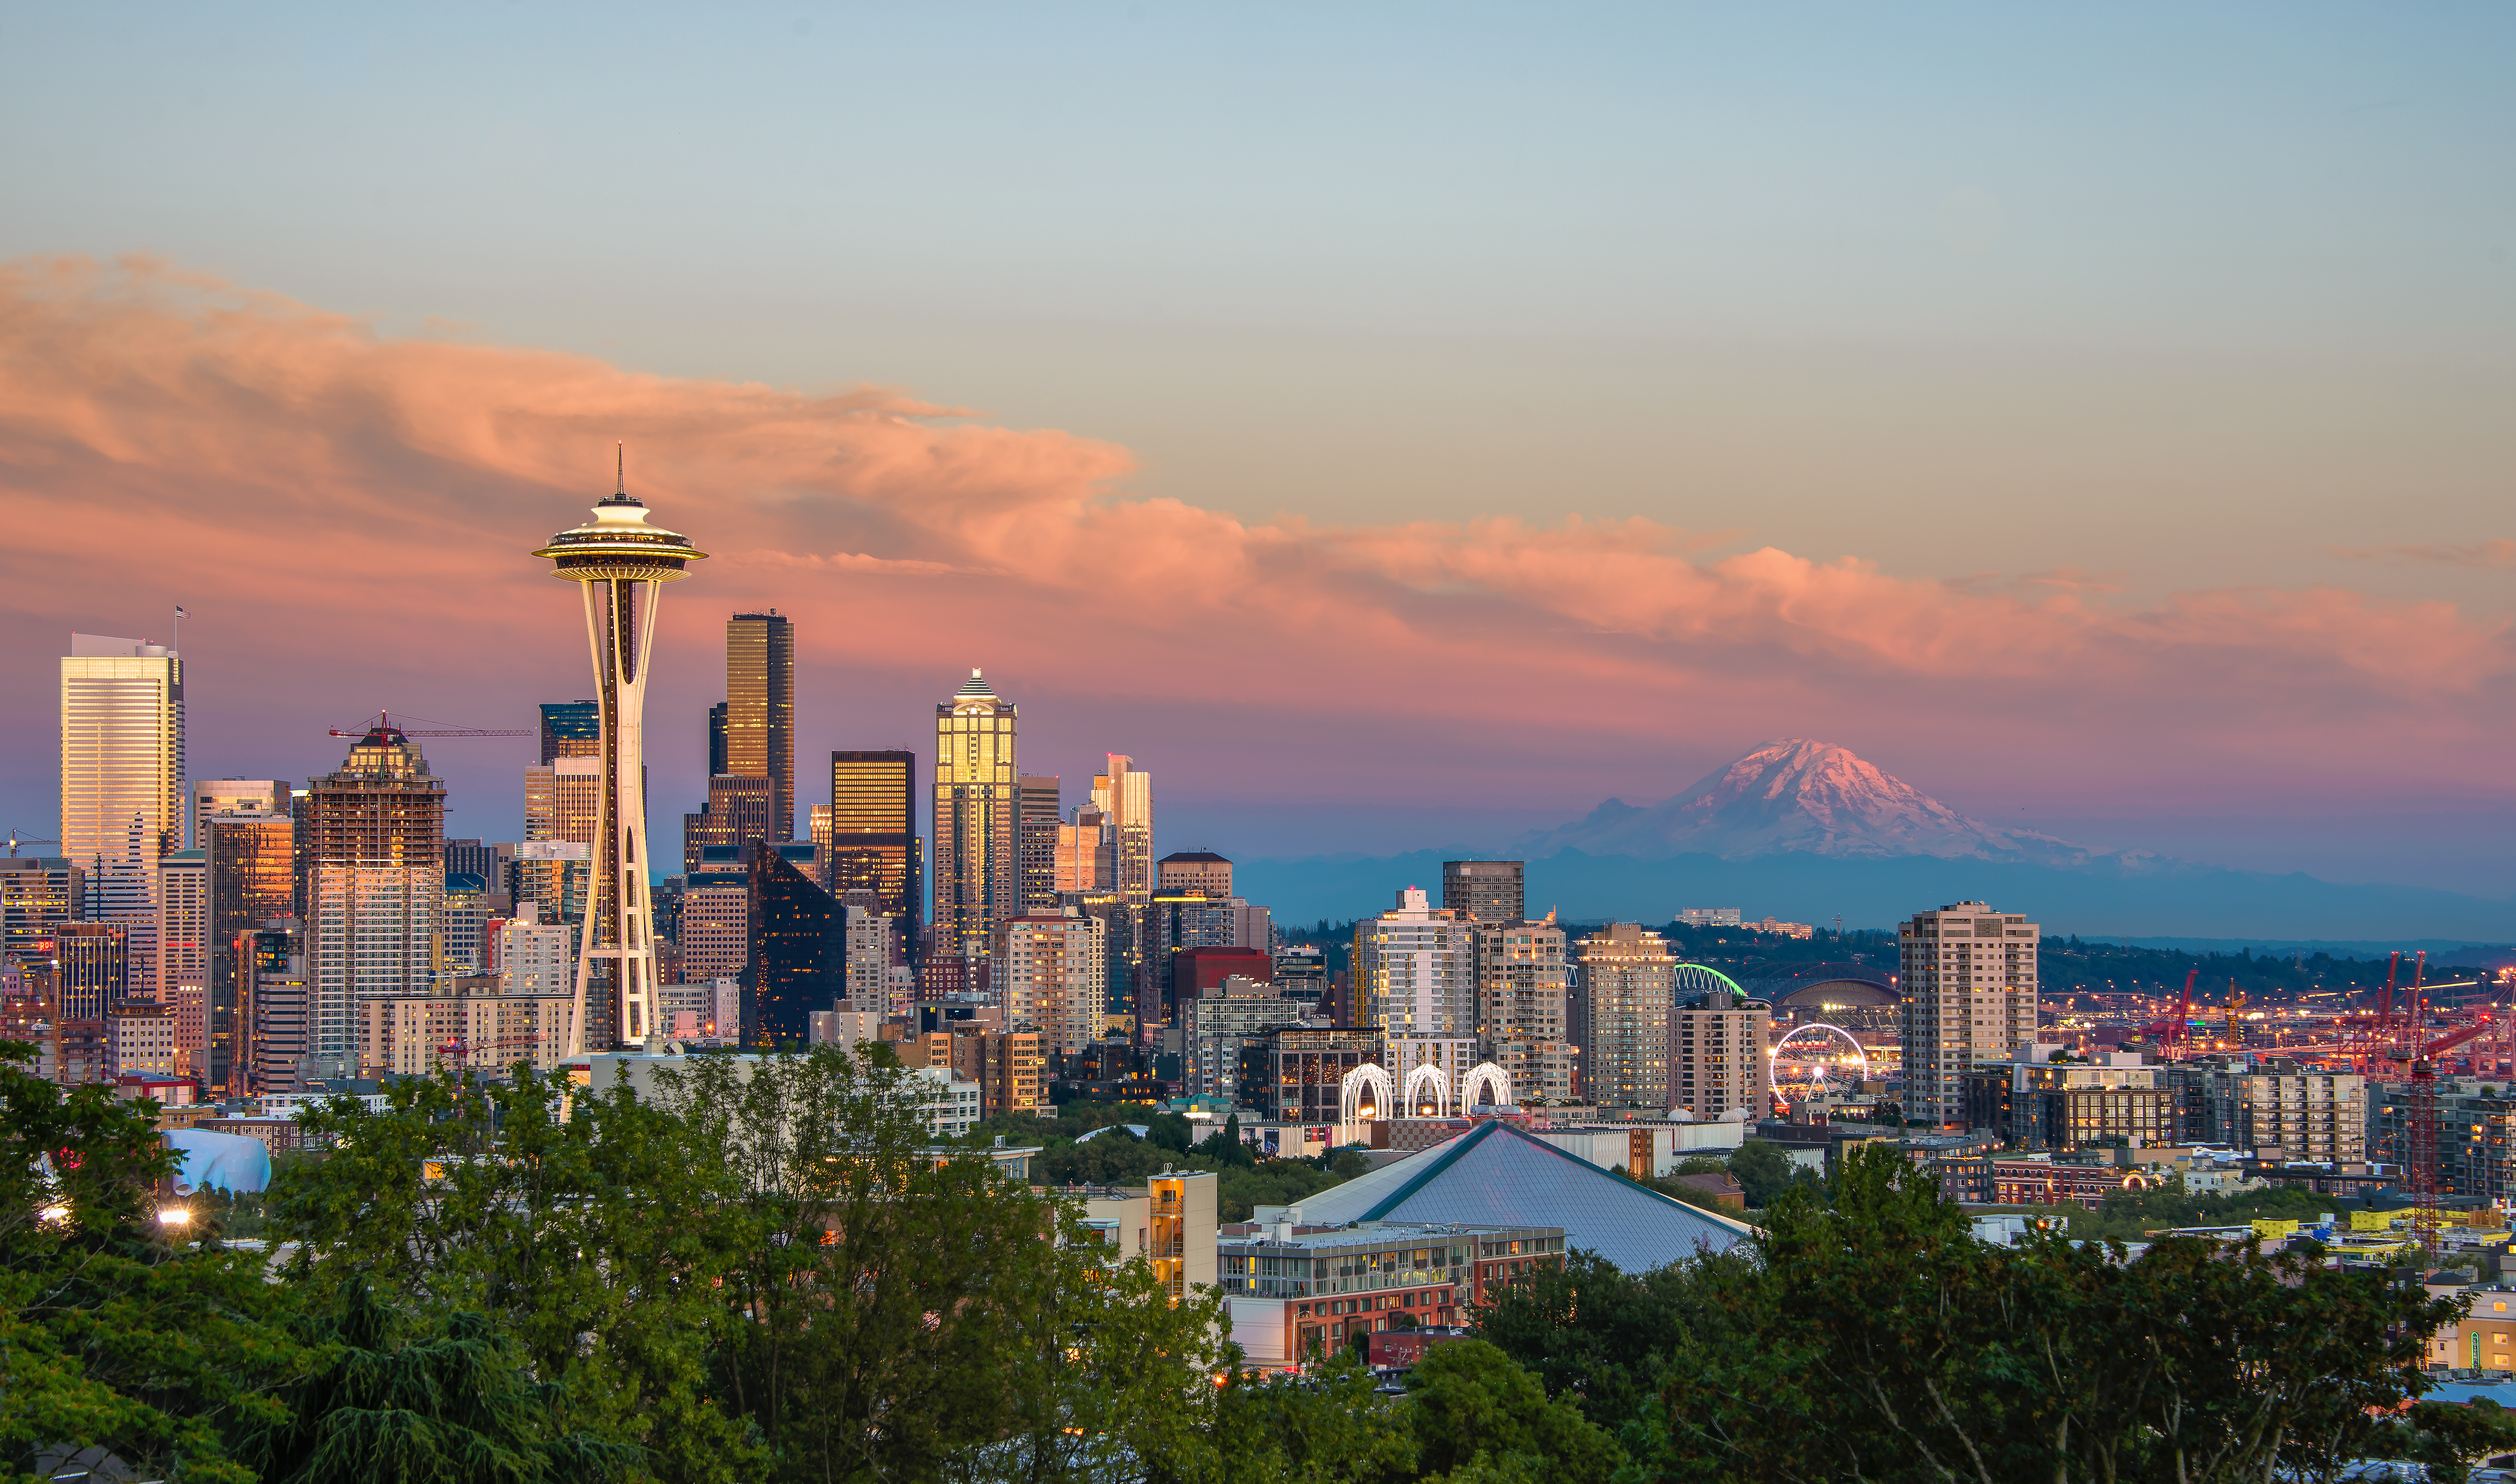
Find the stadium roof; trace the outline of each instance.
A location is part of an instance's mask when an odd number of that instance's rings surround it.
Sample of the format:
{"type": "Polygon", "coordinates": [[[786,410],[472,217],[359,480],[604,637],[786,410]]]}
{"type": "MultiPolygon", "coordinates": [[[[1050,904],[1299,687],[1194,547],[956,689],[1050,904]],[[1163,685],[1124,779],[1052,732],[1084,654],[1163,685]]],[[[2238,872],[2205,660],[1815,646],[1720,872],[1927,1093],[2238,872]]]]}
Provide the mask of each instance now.
{"type": "Polygon", "coordinates": [[[1295,1203],[1303,1224],[1390,1221],[1555,1226],[1566,1230],[1568,1248],[1589,1248],[1624,1271],[1637,1273],[1708,1251],[1724,1251],[1753,1233],[1748,1223],[1665,1197],[1499,1121],[1488,1121],[1444,1143],[1295,1203]]]}

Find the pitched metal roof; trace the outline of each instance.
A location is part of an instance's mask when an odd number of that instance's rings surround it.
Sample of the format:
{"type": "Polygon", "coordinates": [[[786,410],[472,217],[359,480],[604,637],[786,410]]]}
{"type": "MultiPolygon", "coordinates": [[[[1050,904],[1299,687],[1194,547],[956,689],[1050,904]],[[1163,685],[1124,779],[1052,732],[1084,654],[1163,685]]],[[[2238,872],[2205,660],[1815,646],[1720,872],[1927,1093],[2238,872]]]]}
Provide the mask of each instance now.
{"type": "Polygon", "coordinates": [[[1499,1121],[1488,1121],[1442,1144],[1298,1202],[1302,1222],[1403,1221],[1558,1226],[1566,1230],[1568,1248],[1590,1248],[1626,1272],[1641,1272],[1707,1251],[1725,1251],[1754,1231],[1747,1223],[1665,1197],[1499,1121]]]}

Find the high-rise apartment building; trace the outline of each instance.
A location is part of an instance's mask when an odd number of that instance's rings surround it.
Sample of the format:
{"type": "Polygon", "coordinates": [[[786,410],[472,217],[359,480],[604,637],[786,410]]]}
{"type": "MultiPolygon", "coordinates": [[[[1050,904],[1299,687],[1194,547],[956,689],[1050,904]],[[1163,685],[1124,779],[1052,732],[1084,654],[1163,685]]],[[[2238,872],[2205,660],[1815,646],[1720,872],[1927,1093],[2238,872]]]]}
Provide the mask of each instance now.
{"type": "Polygon", "coordinates": [[[654,858],[649,845],[643,739],[643,698],[651,668],[654,623],[662,585],[682,579],[690,562],[705,556],[685,536],[649,524],[644,504],[625,493],[625,471],[616,477],[615,492],[596,505],[591,522],[555,534],[534,556],[553,561],[555,576],[580,585],[600,714],[602,783],[599,837],[592,848],[588,900],[569,1032],[581,1042],[569,1051],[640,1044],[655,1033],[654,1010],[658,982],[651,896],[654,858]]]}
{"type": "Polygon", "coordinates": [[[1100,1037],[1106,973],[1103,923],[1069,909],[1061,912],[1024,913],[1004,922],[995,938],[990,983],[1008,1030],[1037,1032],[1052,1062],[1080,1051],[1100,1037]]]}
{"type": "Polygon", "coordinates": [[[488,954],[486,935],[489,915],[486,884],[480,876],[468,873],[446,873],[440,906],[437,977],[441,980],[485,972],[488,954]]]}
{"type": "Polygon", "coordinates": [[[831,799],[828,840],[830,889],[837,893],[860,888],[877,893],[881,912],[895,920],[905,943],[915,943],[923,920],[923,853],[916,828],[915,754],[907,750],[833,751],[830,756],[831,799]]]}
{"type": "Polygon", "coordinates": [[[1467,1097],[1467,1073],[1480,1059],[1473,946],[1467,925],[1450,911],[1431,906],[1427,892],[1411,886],[1398,892],[1393,910],[1358,923],[1352,960],[1355,993],[1370,1024],[1385,1042],[1385,1068],[1398,1083],[1400,1116],[1449,1115],[1467,1097]]]}
{"type": "Polygon", "coordinates": [[[1175,851],[1158,860],[1156,889],[1163,892],[1195,891],[1209,898],[1226,899],[1233,897],[1233,864],[1229,859],[1211,851],[1175,851]]]}
{"type": "Polygon", "coordinates": [[[483,969],[498,977],[499,993],[518,996],[572,995],[577,973],[578,924],[543,922],[534,903],[520,904],[516,918],[497,923],[489,931],[489,962],[483,969]]]}
{"type": "Polygon", "coordinates": [[[594,846],[578,841],[549,840],[501,844],[495,847],[499,865],[492,882],[505,881],[510,911],[529,901],[537,905],[543,922],[584,922],[591,897],[594,846]]]}
{"type": "Polygon", "coordinates": [[[1675,1010],[1672,1027],[1671,1106],[1690,1110],[1698,1119],[1714,1120],[1737,1117],[1751,1122],[1767,1117],[1771,1102],[1770,1061],[1766,1052],[1770,1008],[1759,1003],[1742,1003],[1726,990],[1716,990],[1702,1006],[1675,1010]]]}
{"type": "Polygon", "coordinates": [[[133,991],[153,991],[156,865],[161,853],[187,846],[184,673],[180,655],[169,646],[134,639],[73,633],[69,654],[60,660],[60,853],[84,871],[89,917],[122,923],[128,933],[133,991]]]}
{"type": "Polygon", "coordinates": [[[710,871],[688,877],[682,895],[678,943],[682,957],[682,975],[685,982],[704,982],[720,977],[740,977],[749,957],[749,885],[746,873],[710,871]]]}
{"type": "Polygon", "coordinates": [[[191,781],[191,845],[207,846],[206,821],[213,815],[225,813],[285,815],[291,813],[292,786],[284,780],[225,778],[191,781]]]}
{"type": "Polygon", "coordinates": [[[773,843],[795,840],[794,710],[794,655],[792,623],[773,609],[766,612],[734,614],[727,624],[727,708],[724,728],[727,773],[766,779],[769,787],[768,837],[773,843]]]}
{"type": "Polygon", "coordinates": [[[59,964],[55,1004],[56,1021],[103,1021],[107,1008],[125,998],[128,969],[128,931],[121,923],[69,922],[56,926],[54,932],[59,964]]]}
{"type": "Polygon", "coordinates": [[[1021,877],[1022,910],[1027,913],[1054,912],[1058,906],[1057,864],[1058,836],[1062,825],[1061,781],[1059,775],[1027,775],[1017,779],[1017,858],[1021,877]]]}
{"type": "Polygon", "coordinates": [[[239,943],[273,920],[296,918],[295,819],[287,812],[223,810],[206,815],[200,825],[208,877],[209,940],[212,951],[207,1008],[209,1046],[207,1076],[210,1088],[237,1096],[252,1068],[242,1048],[251,1030],[248,1017],[253,987],[250,953],[240,952],[239,943]]]}
{"type": "MultiPolygon", "coordinates": [[[[2223,1144],[2268,1158],[2314,1162],[2357,1163],[2372,1156],[2398,1165],[2408,1162],[2408,1146],[2378,1153],[2369,1149],[2370,1091],[2360,1074],[2329,1071],[2288,1058],[2220,1055],[2164,1067],[2162,1080],[2177,1091],[2182,1116],[2182,1129],[2164,1131],[2160,1141],[2178,1139],[2223,1144]]],[[[2406,1087],[2379,1087],[2374,1102],[2411,1102],[2406,1087]]]]}
{"type": "Polygon", "coordinates": [[[1676,963],[1660,935],[1629,923],[1617,923],[1579,941],[1575,950],[1586,1021],[1579,1041],[1585,1094],[1603,1107],[1664,1110],[1670,1107],[1676,963]]]}
{"type": "Polygon", "coordinates": [[[935,946],[939,953],[982,960],[987,957],[998,927],[1021,910],[1018,843],[1017,706],[997,696],[976,669],[952,700],[937,706],[937,761],[934,793],[936,850],[935,946]]]}
{"type": "MultiPolygon", "coordinates": [[[[1466,932],[1473,947],[1478,1027],[1485,1057],[1504,1069],[1518,1103],[1537,1105],[1568,1103],[1574,1097],[1579,1054],[1569,1024],[1571,961],[1565,930],[1552,922],[1469,920],[1466,932]]],[[[1316,971],[1323,982],[1323,966],[1316,971]]]]}
{"type": "Polygon", "coordinates": [[[1270,1033],[1305,1022],[1308,1006],[1284,999],[1273,983],[1237,974],[1229,976],[1210,993],[1183,1003],[1181,1013],[1182,1045],[1187,1091],[1192,1096],[1214,1096],[1239,1103],[1251,1100],[1259,1089],[1242,1085],[1244,1068],[1263,1078],[1255,1063],[1262,1059],[1249,1053],[1265,1049],[1270,1033]]]}
{"type": "Polygon", "coordinates": [[[593,698],[567,702],[542,703],[539,708],[539,764],[546,766],[563,758],[599,758],[602,753],[601,703],[593,698]]]}
{"type": "Polygon", "coordinates": [[[239,1011],[244,1030],[235,1081],[257,1093],[289,1092],[297,1089],[300,1069],[314,1054],[311,991],[300,921],[280,918],[241,936],[238,942],[239,978],[244,984],[239,1011]]]}
{"type": "Polygon", "coordinates": [[[1905,1079],[1904,1115],[1908,1123],[1946,1128],[1963,1122],[1966,1073],[1981,1063],[2007,1061],[2018,1048],[2035,1042],[2039,927],[2018,915],[1997,913],[1980,901],[1965,901],[1918,914],[1899,926],[1902,1062],[1905,1079]]]}
{"type": "Polygon", "coordinates": [[[311,779],[300,820],[300,845],[306,861],[306,956],[310,985],[312,1054],[326,1063],[356,1067],[360,1028],[359,999],[370,995],[422,993],[429,985],[443,883],[443,784],[429,771],[420,748],[398,729],[380,722],[351,747],[341,770],[311,779]]]}
{"type": "Polygon", "coordinates": [[[1156,887],[1150,774],[1135,767],[1131,757],[1110,753],[1107,772],[1094,776],[1091,804],[1102,814],[1110,851],[1114,888],[1137,899],[1152,893],[1156,887]]]}
{"type": "Polygon", "coordinates": [[[1526,919],[1525,863],[1520,861],[1476,861],[1456,860],[1445,862],[1442,869],[1442,906],[1462,913],[1469,921],[1489,923],[1519,923],[1526,919]]]}

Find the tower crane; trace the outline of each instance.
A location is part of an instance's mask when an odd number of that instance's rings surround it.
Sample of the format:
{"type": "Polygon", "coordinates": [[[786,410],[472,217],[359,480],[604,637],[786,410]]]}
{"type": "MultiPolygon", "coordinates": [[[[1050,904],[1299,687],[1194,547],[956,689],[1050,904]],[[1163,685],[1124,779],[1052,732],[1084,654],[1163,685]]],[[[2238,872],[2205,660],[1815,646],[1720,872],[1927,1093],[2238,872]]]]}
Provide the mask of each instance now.
{"type": "Polygon", "coordinates": [[[389,713],[380,711],[375,726],[353,730],[330,729],[328,734],[334,737],[362,737],[377,729],[395,730],[406,737],[531,737],[538,733],[528,729],[437,728],[396,727],[390,721],[389,713]]]}

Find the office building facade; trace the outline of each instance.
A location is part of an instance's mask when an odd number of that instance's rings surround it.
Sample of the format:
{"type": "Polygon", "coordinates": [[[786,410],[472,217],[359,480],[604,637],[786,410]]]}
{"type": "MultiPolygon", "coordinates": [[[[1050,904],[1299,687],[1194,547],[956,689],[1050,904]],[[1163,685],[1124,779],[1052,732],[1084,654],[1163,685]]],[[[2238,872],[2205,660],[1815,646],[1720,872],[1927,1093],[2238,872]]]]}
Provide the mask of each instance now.
{"type": "Polygon", "coordinates": [[[158,856],[189,845],[183,661],[174,648],[145,640],[73,633],[69,654],[60,659],[60,850],[85,873],[88,917],[123,923],[128,935],[132,992],[154,991],[155,879],[158,856]]]}
{"type": "Polygon", "coordinates": [[[204,847],[167,851],[158,859],[157,916],[153,933],[158,953],[158,1000],[184,1009],[175,1021],[178,1049],[184,1058],[183,1072],[206,1077],[210,1063],[205,1013],[214,956],[210,928],[208,864],[204,847]]]}
{"type": "Polygon", "coordinates": [[[1111,842],[1105,815],[1097,808],[1078,806],[1071,822],[1059,826],[1055,849],[1055,881],[1060,893],[1114,890],[1111,842]]]}
{"type": "Polygon", "coordinates": [[[741,1040],[746,1047],[767,1050],[808,1042],[812,1012],[834,1010],[845,997],[846,919],[841,904],[776,849],[756,844],[747,851],[747,953],[741,980],[745,993],[741,1040]]]}
{"type": "Polygon", "coordinates": [[[768,839],[774,842],[793,841],[796,808],[794,763],[794,645],[792,622],[774,611],[734,614],[727,623],[727,692],[724,739],[725,773],[765,779],[768,786],[768,839]]]}
{"type": "Polygon", "coordinates": [[[753,775],[718,774],[710,778],[708,797],[698,813],[684,815],[684,874],[698,871],[701,849],[711,845],[738,850],[755,841],[772,839],[774,795],[770,779],[753,775]]]}
{"type": "Polygon", "coordinates": [[[1446,861],[1442,868],[1442,905],[1473,922],[1506,924],[1526,920],[1525,863],[1518,861],[1446,861]]]}
{"type": "Polygon", "coordinates": [[[830,753],[831,802],[826,845],[830,853],[829,886],[835,893],[859,888],[876,892],[881,912],[899,925],[904,944],[916,944],[924,920],[923,847],[916,830],[915,754],[907,750],[855,750],[830,753]]]}
{"type": "Polygon", "coordinates": [[[1899,926],[1902,1063],[1905,1079],[1904,1115],[1908,1123],[1946,1128],[1958,1126],[1964,1118],[1964,1076],[1977,1065],[2008,1060],[2017,1048],[2034,1044],[2037,1019],[2036,960],[2040,928],[2021,915],[1997,913],[1983,902],[1966,901],[1920,913],[1899,926]]]}
{"type": "Polygon", "coordinates": [[[1062,820],[1061,781],[1058,775],[1024,775],[1017,778],[1017,855],[1021,881],[1021,909],[1026,913],[1054,911],[1058,904],[1057,853],[1062,820]]]}
{"type": "Polygon", "coordinates": [[[938,953],[981,960],[987,958],[998,927],[1021,910],[1018,830],[1017,706],[995,695],[977,669],[952,700],[937,706],[937,758],[934,787],[934,826],[936,838],[935,946],[938,953]]]}
{"type": "Polygon", "coordinates": [[[1193,891],[1213,899],[1229,899],[1234,895],[1233,862],[1213,851],[1175,851],[1157,861],[1157,890],[1168,893],[1193,891]]]}
{"type": "Polygon", "coordinates": [[[191,845],[208,845],[206,820],[217,814],[289,815],[295,789],[285,780],[224,778],[191,781],[191,845]]]}
{"type": "Polygon", "coordinates": [[[78,920],[84,901],[83,873],[74,860],[64,856],[12,856],[0,857],[0,964],[51,958],[54,928],[63,923],[78,920]]]}
{"type": "Polygon", "coordinates": [[[600,758],[602,754],[602,727],[601,703],[593,698],[566,702],[539,704],[539,764],[546,766],[563,758],[600,758]]]}
{"type": "Polygon", "coordinates": [[[1091,796],[1092,806],[1102,815],[1111,855],[1113,888],[1138,900],[1157,888],[1153,848],[1153,828],[1150,774],[1136,767],[1130,756],[1111,754],[1107,755],[1108,770],[1094,778],[1091,796]]]}
{"type": "Polygon", "coordinates": [[[247,1020],[252,988],[250,955],[239,951],[239,943],[273,920],[297,918],[296,822],[288,812],[223,810],[206,815],[200,826],[207,864],[210,959],[207,1011],[209,1046],[207,1077],[210,1090],[234,1095],[250,1072],[250,1063],[238,1060],[251,1028],[247,1020]]]}

